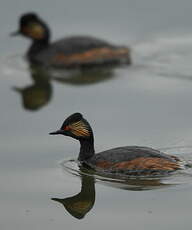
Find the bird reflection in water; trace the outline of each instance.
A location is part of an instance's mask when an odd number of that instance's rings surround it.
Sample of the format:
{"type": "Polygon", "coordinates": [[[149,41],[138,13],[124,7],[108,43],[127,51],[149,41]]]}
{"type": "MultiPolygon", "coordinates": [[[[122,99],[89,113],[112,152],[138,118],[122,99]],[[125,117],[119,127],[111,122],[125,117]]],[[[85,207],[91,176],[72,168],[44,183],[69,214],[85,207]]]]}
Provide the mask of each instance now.
{"type": "Polygon", "coordinates": [[[156,178],[152,179],[153,178],[148,179],[140,178],[133,178],[123,181],[115,181],[108,179],[104,181],[105,185],[107,185],[111,187],[114,187],[120,189],[134,191],[142,191],[158,189],[169,186],[173,186],[173,184],[166,183],[160,179],[156,178]]]}
{"type": "Polygon", "coordinates": [[[115,77],[115,73],[113,68],[111,67],[106,67],[104,68],[85,69],[83,70],[74,70],[66,71],[60,70],[55,71],[55,75],[52,79],[60,83],[72,85],[77,86],[83,86],[95,84],[113,79],[115,77]]]}
{"type": "Polygon", "coordinates": [[[36,66],[31,66],[30,69],[31,76],[33,83],[32,85],[27,86],[23,88],[15,87],[12,88],[21,95],[23,104],[23,108],[27,110],[34,111],[38,110],[44,106],[48,104],[48,103],[51,99],[52,95],[52,87],[50,82],[50,78],[46,71],[43,69],[36,66]]]}
{"type": "Polygon", "coordinates": [[[81,177],[81,192],[76,195],[66,198],[62,199],[58,198],[52,198],[52,200],[56,201],[62,204],[69,213],[74,217],[78,219],[82,219],[92,208],[94,206],[95,200],[95,183],[94,178],[93,176],[85,175],[82,174],[81,177]]]}
{"type": "Polygon", "coordinates": [[[17,87],[13,87],[13,90],[17,92],[21,95],[22,99],[23,109],[30,111],[37,111],[50,102],[53,94],[52,87],[52,81],[63,84],[68,84],[78,86],[84,86],[94,84],[105,81],[109,80],[114,77],[113,69],[106,69],[100,68],[89,70],[78,70],[72,71],[74,70],[68,72],[63,70],[56,70],[46,69],[38,65],[30,65],[30,75],[33,82],[31,85],[26,86],[22,88],[17,87]]]}
{"type": "Polygon", "coordinates": [[[81,178],[81,192],[76,195],[70,197],[64,198],[52,198],[52,200],[61,203],[68,212],[69,213],[74,217],[78,219],[83,219],[88,212],[93,208],[95,201],[96,192],[95,191],[95,180],[99,181],[98,182],[108,186],[113,187],[120,189],[134,191],[143,191],[148,190],[159,189],[167,186],[171,186],[172,185],[167,183],[167,184],[162,182],[161,179],[143,179],[138,178],[132,179],[128,179],[124,181],[109,179],[111,178],[107,178],[101,179],[103,178],[96,179],[93,173],[88,174],[88,170],[84,168],[82,169],[81,167],[79,175],[81,178]]]}

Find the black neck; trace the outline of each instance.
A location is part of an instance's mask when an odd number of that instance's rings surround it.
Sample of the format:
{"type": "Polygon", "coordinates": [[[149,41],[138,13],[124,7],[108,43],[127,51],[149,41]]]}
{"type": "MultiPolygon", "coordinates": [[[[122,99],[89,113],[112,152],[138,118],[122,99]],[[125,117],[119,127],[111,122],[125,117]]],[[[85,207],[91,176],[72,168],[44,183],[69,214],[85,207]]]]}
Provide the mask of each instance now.
{"type": "Polygon", "coordinates": [[[80,151],[79,155],[78,160],[83,161],[90,159],[95,153],[94,146],[94,140],[92,136],[91,138],[87,139],[82,139],[78,140],[80,141],[80,151]]]}
{"type": "Polygon", "coordinates": [[[33,40],[32,44],[27,53],[28,57],[30,58],[34,55],[38,53],[49,46],[49,40],[47,37],[46,39],[40,40],[33,40]]]}

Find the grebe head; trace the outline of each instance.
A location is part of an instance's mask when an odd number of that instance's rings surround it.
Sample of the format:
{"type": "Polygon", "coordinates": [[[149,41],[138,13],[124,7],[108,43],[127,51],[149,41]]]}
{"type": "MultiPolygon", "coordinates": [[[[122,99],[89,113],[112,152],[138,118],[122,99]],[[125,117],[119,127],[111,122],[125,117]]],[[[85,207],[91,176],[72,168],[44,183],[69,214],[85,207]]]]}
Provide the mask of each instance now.
{"type": "Polygon", "coordinates": [[[19,30],[11,34],[13,36],[18,35],[22,35],[36,41],[49,41],[50,33],[49,29],[45,22],[41,19],[39,18],[37,14],[33,13],[26,13],[21,16],[19,22],[19,30]]]}
{"type": "Polygon", "coordinates": [[[82,114],[78,113],[75,113],[71,115],[65,120],[60,129],[54,132],[51,132],[50,135],[56,135],[61,134],[67,136],[69,136],[73,138],[81,141],[84,140],[88,140],[93,139],[93,133],[91,127],[87,121],[83,118],[82,114]]]}

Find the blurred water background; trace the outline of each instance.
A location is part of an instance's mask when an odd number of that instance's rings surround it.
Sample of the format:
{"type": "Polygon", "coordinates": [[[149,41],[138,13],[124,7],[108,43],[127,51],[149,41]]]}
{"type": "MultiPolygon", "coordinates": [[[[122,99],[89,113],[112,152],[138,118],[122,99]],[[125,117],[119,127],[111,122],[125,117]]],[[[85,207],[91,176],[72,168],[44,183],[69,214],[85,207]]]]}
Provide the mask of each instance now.
{"type": "MultiPolygon", "coordinates": [[[[179,185],[173,186],[166,186],[153,190],[136,191],[107,186],[102,183],[95,183],[96,201],[94,206],[81,221],[73,217],[58,203],[51,200],[52,197],[65,198],[79,193],[81,185],[80,179],[65,172],[59,163],[62,159],[78,157],[79,145],[74,140],[60,136],[56,138],[50,137],[48,133],[58,128],[66,117],[74,112],[81,112],[90,122],[94,130],[96,151],[100,151],[117,146],[132,145],[148,146],[160,149],[171,147],[168,152],[182,154],[183,149],[176,146],[184,146],[186,157],[190,159],[192,135],[192,126],[191,122],[192,112],[191,102],[192,94],[192,34],[191,20],[192,2],[188,0],[129,0],[125,1],[103,0],[92,1],[84,0],[74,1],[27,0],[7,1],[1,0],[0,15],[0,82],[1,127],[0,138],[1,151],[0,156],[0,228],[4,230],[65,229],[119,229],[129,228],[133,230],[140,229],[187,229],[191,229],[192,221],[191,217],[192,207],[192,185],[190,177],[180,176],[179,185]],[[101,77],[99,81],[87,82],[82,83],[75,80],[61,81],[57,79],[46,83],[35,95],[42,95],[42,101],[34,101],[28,98],[24,106],[22,100],[24,90],[33,88],[35,78],[23,56],[29,45],[29,41],[23,38],[12,38],[8,35],[17,29],[19,16],[23,13],[32,11],[38,13],[51,27],[53,40],[65,36],[79,34],[86,34],[103,38],[115,43],[129,45],[132,49],[133,63],[131,67],[116,68],[109,76],[101,77]]],[[[86,200],[77,207],[82,211],[86,205],[87,210],[95,203],[86,200]]]]}

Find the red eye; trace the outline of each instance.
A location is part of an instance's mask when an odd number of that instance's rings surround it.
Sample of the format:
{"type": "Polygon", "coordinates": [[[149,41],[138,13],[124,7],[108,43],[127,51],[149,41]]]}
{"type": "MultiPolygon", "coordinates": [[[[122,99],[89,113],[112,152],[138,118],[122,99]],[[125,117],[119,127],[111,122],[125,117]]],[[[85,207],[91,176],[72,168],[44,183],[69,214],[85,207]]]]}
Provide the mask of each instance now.
{"type": "Polygon", "coordinates": [[[70,130],[70,127],[69,126],[65,126],[64,129],[66,131],[70,130]]]}

